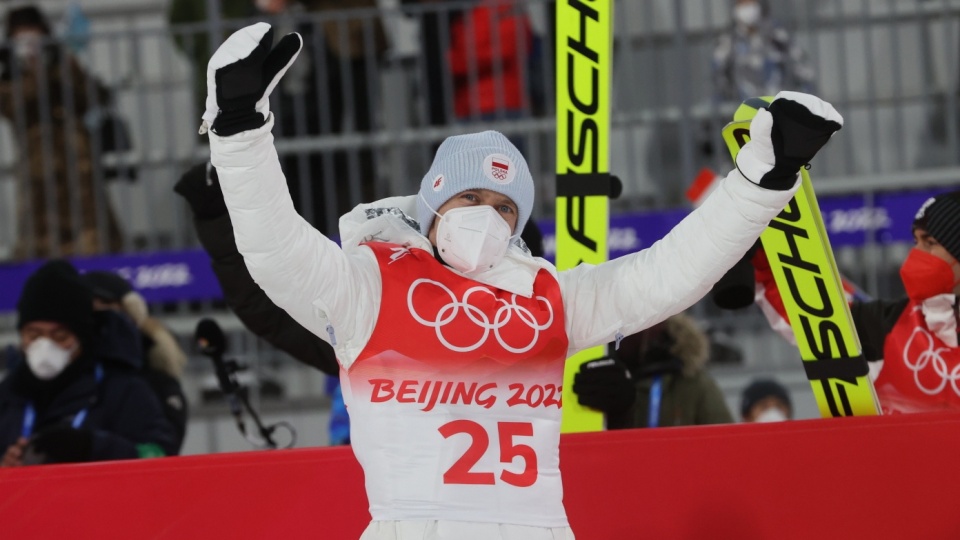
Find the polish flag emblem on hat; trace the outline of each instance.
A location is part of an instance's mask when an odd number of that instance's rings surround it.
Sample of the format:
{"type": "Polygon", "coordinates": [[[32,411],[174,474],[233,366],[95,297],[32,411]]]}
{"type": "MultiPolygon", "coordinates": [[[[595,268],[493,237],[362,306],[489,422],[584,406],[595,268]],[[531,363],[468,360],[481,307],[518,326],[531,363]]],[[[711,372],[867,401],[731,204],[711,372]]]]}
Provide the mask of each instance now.
{"type": "Polygon", "coordinates": [[[510,158],[502,154],[492,154],[487,156],[484,162],[484,173],[490,180],[498,184],[509,184],[513,179],[515,175],[515,168],[510,158]]]}

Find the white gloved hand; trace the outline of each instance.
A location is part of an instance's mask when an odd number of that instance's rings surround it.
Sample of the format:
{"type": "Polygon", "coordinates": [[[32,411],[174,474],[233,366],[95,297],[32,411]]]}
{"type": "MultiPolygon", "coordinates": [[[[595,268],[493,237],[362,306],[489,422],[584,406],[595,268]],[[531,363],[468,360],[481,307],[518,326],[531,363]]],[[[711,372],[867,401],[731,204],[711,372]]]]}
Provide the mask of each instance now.
{"type": "Polygon", "coordinates": [[[764,188],[778,190],[790,189],[796,182],[800,168],[806,165],[830,138],[843,124],[843,119],[831,104],[813,95],[796,92],[784,91],[778,93],[768,108],[759,110],[750,124],[750,141],[739,151],[735,163],[743,176],[764,188]]]}
{"type": "Polygon", "coordinates": [[[202,117],[201,135],[211,128],[219,136],[227,136],[262,126],[269,116],[269,96],[279,81],[295,60],[302,47],[302,37],[296,33],[287,34],[273,49],[273,30],[268,23],[257,23],[241,29],[230,36],[215,52],[208,63],[206,109],[202,117]]]}

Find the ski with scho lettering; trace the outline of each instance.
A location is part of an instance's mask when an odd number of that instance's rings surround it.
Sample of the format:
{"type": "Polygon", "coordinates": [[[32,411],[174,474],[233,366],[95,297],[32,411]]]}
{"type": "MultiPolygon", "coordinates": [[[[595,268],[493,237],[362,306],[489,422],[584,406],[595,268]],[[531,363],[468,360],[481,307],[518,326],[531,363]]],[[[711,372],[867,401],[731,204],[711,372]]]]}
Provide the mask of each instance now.
{"type": "MultiPolygon", "coordinates": [[[[868,377],[868,368],[852,318],[826,230],[807,170],[802,168],[800,189],[784,210],[773,220],[761,236],[761,242],[772,271],[821,415],[827,417],[877,415],[880,411],[874,387],[868,377]]],[[[762,97],[745,100],[734,114],[734,121],[723,128],[722,135],[734,159],[749,139],[750,122],[760,108],[768,107],[773,97],[762,97]]]]}
{"type": "MultiPolygon", "coordinates": [[[[609,197],[611,190],[611,178],[609,168],[609,144],[612,66],[612,21],[614,0],[559,0],[556,5],[556,33],[557,173],[556,226],[556,265],[558,270],[573,268],[581,263],[600,264],[608,259],[609,197]]],[[[573,378],[583,363],[606,355],[605,346],[598,346],[580,352],[567,360],[564,377],[561,431],[566,432],[595,431],[604,429],[603,414],[581,406],[572,392],[573,378]]]]}

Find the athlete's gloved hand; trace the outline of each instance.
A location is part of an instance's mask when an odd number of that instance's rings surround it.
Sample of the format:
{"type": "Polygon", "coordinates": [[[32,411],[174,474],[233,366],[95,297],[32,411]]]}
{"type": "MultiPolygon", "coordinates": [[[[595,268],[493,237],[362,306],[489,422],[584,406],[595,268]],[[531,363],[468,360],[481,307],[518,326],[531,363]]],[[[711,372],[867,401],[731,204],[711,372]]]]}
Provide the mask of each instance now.
{"type": "Polygon", "coordinates": [[[174,191],[185,199],[193,211],[195,218],[199,220],[208,220],[217,218],[227,213],[227,209],[219,183],[216,169],[210,163],[203,163],[193,167],[186,172],[174,186],[174,191]]]}
{"type": "Polygon", "coordinates": [[[584,406],[596,409],[608,414],[620,413],[630,408],[636,400],[636,390],[632,381],[629,371],[623,363],[613,357],[606,357],[587,362],[582,365],[579,372],[574,375],[573,391],[577,394],[579,403],[584,406]]]}
{"type": "Polygon", "coordinates": [[[216,135],[227,136],[260,127],[265,124],[269,114],[269,96],[283,75],[297,57],[302,47],[302,37],[296,33],[286,34],[272,50],[273,30],[268,23],[257,23],[241,29],[230,36],[215,52],[208,63],[207,72],[208,93],[200,133],[204,135],[209,127],[216,135]]]}
{"type": "Polygon", "coordinates": [[[830,104],[813,95],[795,92],[783,91],[778,93],[768,108],[759,110],[750,125],[750,141],[739,151],[735,163],[743,176],[764,188],[776,190],[788,190],[795,184],[800,168],[806,165],[835,132],[842,128],[843,118],[830,104]]]}

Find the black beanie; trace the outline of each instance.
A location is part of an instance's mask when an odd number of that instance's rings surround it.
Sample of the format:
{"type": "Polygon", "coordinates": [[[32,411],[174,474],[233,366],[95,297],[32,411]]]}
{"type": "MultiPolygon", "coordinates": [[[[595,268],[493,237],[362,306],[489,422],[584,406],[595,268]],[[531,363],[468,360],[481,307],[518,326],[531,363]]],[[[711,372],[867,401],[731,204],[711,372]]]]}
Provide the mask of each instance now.
{"type": "Polygon", "coordinates": [[[127,280],[118,274],[108,271],[90,271],[83,274],[82,278],[90,288],[94,297],[107,302],[120,302],[125,295],[134,289],[127,280]]]}
{"type": "Polygon", "coordinates": [[[92,336],[94,326],[93,297],[91,290],[81,278],[78,272],[69,262],[62,260],[53,260],[43,265],[27,279],[17,305],[18,313],[17,329],[20,329],[28,323],[35,321],[50,321],[66,325],[83,343],[92,336]]]}
{"type": "Polygon", "coordinates": [[[51,35],[51,29],[46,17],[39,8],[32,6],[23,7],[11,9],[8,13],[6,19],[6,36],[8,40],[15,30],[21,27],[28,26],[39,28],[45,35],[51,35]]]}
{"type": "Polygon", "coordinates": [[[936,196],[926,201],[917,213],[913,224],[914,228],[922,228],[927,232],[939,243],[956,259],[960,262],[960,191],[955,191],[936,196]]]}
{"type": "Polygon", "coordinates": [[[741,417],[745,418],[754,405],[765,398],[770,397],[774,397],[780,399],[792,412],[792,404],[787,389],[782,385],[774,380],[766,379],[760,379],[752,382],[743,392],[741,406],[741,417]]]}

